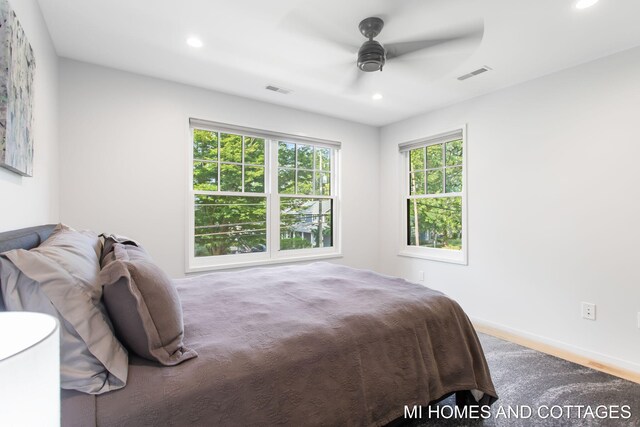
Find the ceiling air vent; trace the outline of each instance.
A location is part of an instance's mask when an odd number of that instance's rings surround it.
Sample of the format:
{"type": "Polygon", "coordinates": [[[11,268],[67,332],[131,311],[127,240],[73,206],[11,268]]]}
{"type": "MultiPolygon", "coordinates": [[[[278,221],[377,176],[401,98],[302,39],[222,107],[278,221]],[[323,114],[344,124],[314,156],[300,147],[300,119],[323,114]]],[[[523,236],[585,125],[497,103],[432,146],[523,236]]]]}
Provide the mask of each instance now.
{"type": "Polygon", "coordinates": [[[284,94],[289,94],[293,91],[292,90],[278,87],[270,85],[269,85],[265,87],[265,89],[279,93],[284,94]]]}
{"type": "Polygon", "coordinates": [[[487,66],[484,66],[467,74],[461,76],[457,78],[458,80],[462,81],[478,75],[486,72],[493,69],[487,66]]]}

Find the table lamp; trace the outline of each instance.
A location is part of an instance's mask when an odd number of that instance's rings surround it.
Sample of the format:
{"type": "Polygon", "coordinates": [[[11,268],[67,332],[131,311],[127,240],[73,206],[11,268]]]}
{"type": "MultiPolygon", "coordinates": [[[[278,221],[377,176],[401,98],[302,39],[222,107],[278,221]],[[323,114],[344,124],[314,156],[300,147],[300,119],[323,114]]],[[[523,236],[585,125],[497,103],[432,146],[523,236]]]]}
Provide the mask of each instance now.
{"type": "Polygon", "coordinates": [[[59,360],[60,344],[58,320],[46,314],[26,312],[0,312],[0,424],[8,426],[60,426],[60,369],[59,360]]]}

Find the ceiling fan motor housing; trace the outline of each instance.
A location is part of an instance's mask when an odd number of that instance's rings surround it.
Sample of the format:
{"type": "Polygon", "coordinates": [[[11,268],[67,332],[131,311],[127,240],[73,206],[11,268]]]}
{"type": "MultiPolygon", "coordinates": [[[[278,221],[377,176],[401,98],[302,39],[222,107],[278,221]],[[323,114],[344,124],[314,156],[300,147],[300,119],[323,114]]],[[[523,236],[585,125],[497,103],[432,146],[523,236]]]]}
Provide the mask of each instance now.
{"type": "Polygon", "coordinates": [[[359,50],[358,55],[358,60],[357,65],[360,70],[367,72],[381,71],[385,63],[385,49],[380,43],[374,40],[369,40],[364,43],[359,50]]]}

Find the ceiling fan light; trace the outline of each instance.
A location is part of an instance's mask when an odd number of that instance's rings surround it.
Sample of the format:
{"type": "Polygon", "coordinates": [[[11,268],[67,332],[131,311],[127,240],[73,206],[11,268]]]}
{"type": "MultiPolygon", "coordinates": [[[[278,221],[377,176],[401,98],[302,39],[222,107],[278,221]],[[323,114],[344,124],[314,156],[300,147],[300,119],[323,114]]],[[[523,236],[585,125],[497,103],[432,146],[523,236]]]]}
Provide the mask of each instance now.
{"type": "Polygon", "coordinates": [[[386,53],[384,47],[378,41],[370,40],[363,44],[359,50],[357,64],[359,69],[366,72],[370,72],[381,71],[385,63],[385,59],[386,53]]]}
{"type": "Polygon", "coordinates": [[[381,71],[383,66],[383,63],[379,60],[371,60],[367,61],[362,61],[364,62],[359,61],[358,64],[359,69],[365,72],[370,72],[381,71]]]}

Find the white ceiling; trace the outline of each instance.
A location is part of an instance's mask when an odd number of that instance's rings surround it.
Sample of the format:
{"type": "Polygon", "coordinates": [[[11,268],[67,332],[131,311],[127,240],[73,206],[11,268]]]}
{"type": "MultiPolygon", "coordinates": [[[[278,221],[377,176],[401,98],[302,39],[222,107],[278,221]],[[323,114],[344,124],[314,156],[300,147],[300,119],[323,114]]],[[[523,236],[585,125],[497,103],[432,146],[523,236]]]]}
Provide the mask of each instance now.
{"type": "Polygon", "coordinates": [[[227,0],[38,0],[59,56],[129,71],[379,126],[640,45],[640,0],[602,0],[590,9],[576,10],[572,0],[227,0]],[[389,61],[382,72],[366,74],[357,89],[352,89],[357,48],[364,40],[356,25],[367,16],[382,16],[387,24],[377,39],[382,43],[442,37],[473,25],[484,27],[482,42],[446,44],[402,59],[389,61]],[[484,65],[491,67],[492,71],[462,82],[455,78],[484,65]],[[196,34],[205,44],[200,50],[186,46],[185,39],[196,34]],[[286,96],[265,90],[267,84],[294,90],[286,96]],[[384,95],[382,100],[375,101],[370,98],[376,91],[384,95]],[[330,41],[336,40],[353,47],[346,49],[330,41]]]}

